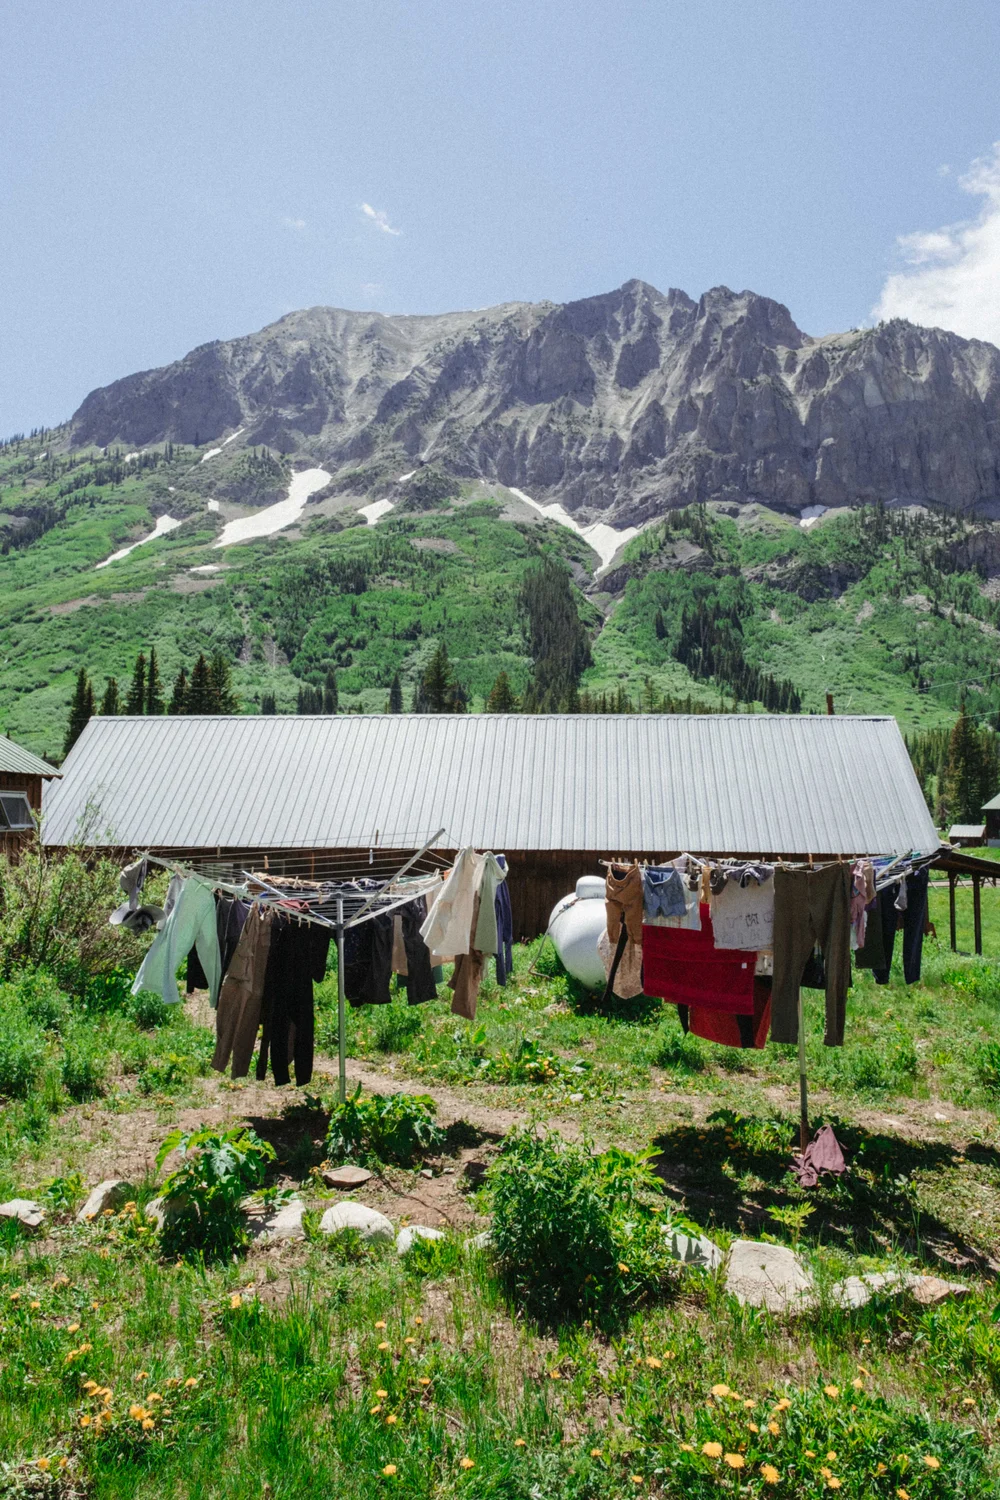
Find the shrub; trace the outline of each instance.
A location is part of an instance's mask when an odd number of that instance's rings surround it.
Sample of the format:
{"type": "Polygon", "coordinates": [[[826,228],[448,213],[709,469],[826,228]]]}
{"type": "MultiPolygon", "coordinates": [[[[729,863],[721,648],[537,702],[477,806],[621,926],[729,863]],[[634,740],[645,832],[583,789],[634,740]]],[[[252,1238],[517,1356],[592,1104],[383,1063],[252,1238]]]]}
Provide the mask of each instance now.
{"type": "Polygon", "coordinates": [[[360,1084],[351,1098],[335,1106],[331,1113],[325,1150],[329,1159],[338,1161],[351,1160],[361,1162],[373,1159],[383,1162],[409,1165],[422,1154],[441,1148],[446,1133],[433,1121],[437,1106],[430,1097],[399,1094],[386,1096],[375,1094],[362,1100],[360,1084]]]}
{"type": "Polygon", "coordinates": [[[70,1097],[78,1102],[97,1097],[103,1093],[107,1069],[107,1059],[100,1042],[91,1029],[85,1025],[77,1025],[64,1036],[61,1069],[62,1083],[70,1097]]]}
{"type": "Polygon", "coordinates": [[[156,1161],[158,1169],[172,1151],[180,1151],[180,1164],[165,1180],[162,1190],[164,1222],[161,1234],[161,1247],[168,1256],[200,1254],[208,1258],[225,1258],[246,1241],[246,1227],[241,1205],[245,1195],[262,1185],[267,1163],[275,1158],[274,1149],[247,1127],[238,1127],[221,1134],[204,1128],[192,1132],[172,1131],[161,1145],[156,1161]]]}
{"type": "Polygon", "coordinates": [[[161,996],[153,991],[142,990],[134,996],[129,995],[125,1010],[136,1026],[142,1030],[152,1030],[169,1023],[176,1008],[165,1002],[161,996]]]}
{"type": "Polygon", "coordinates": [[[18,973],[7,983],[0,987],[0,1010],[16,1007],[20,1009],[28,1019],[47,1031],[60,1032],[66,1023],[70,1012],[69,1000],[52,976],[44,971],[18,973]]]}
{"type": "Polygon", "coordinates": [[[539,1135],[526,1130],[509,1135],[489,1178],[493,1196],[492,1253],[505,1288],[532,1316],[549,1323],[588,1315],[606,1326],[622,1323],[639,1303],[665,1291],[672,1281],[668,1242],[656,1200],[661,1189],[647,1157],[613,1149],[598,1156],[553,1134],[539,1135]]]}
{"type": "Polygon", "coordinates": [[[374,1021],[373,1043],[376,1050],[383,1053],[393,1053],[405,1051],[414,1037],[421,1031],[423,1019],[417,1007],[394,1005],[381,1007],[374,1021]]]}
{"type": "Polygon", "coordinates": [[[38,1084],[45,1062],[47,1049],[44,1031],[13,1005],[0,1009],[0,1094],[12,1098],[26,1098],[38,1084]]]}

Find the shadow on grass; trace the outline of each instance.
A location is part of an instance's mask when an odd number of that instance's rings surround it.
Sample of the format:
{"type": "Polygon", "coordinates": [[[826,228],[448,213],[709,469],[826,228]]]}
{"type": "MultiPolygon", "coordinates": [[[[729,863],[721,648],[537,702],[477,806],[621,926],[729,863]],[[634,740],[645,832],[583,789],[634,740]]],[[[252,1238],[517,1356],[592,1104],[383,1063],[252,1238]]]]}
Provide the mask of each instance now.
{"type": "Polygon", "coordinates": [[[848,1162],[848,1172],[840,1178],[824,1175],[815,1189],[802,1189],[790,1168],[798,1131],[797,1121],[742,1116],[724,1109],[713,1114],[703,1127],[681,1126],[658,1137],[653,1144],[660,1153],[654,1167],[670,1194],[681,1198],[688,1213],[701,1224],[753,1238],[764,1232],[781,1235],[781,1227],[768,1211],[810,1203],[813,1209],[801,1231],[802,1244],[828,1244],[855,1255],[881,1256],[899,1249],[930,1265],[994,1276],[996,1263],[956,1225],[921,1206],[918,1178],[926,1173],[942,1172],[958,1166],[960,1155],[994,1169],[1000,1168],[1000,1152],[981,1144],[963,1153],[946,1143],[907,1140],[867,1131],[835,1118],[830,1119],[848,1162]]]}

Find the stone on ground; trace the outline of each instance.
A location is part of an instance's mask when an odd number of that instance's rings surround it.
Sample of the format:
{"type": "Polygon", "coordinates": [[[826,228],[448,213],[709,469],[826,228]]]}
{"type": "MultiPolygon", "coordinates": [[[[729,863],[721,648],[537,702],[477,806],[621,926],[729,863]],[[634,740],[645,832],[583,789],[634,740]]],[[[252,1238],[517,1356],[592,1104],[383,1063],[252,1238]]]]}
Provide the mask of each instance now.
{"type": "Polygon", "coordinates": [[[44,1221],[45,1213],[44,1209],[32,1200],[16,1198],[0,1205],[0,1218],[15,1219],[20,1223],[23,1228],[33,1231],[39,1229],[44,1221]]]}
{"type": "Polygon", "coordinates": [[[250,1232],[253,1238],[263,1243],[304,1238],[303,1216],[305,1205],[301,1199],[292,1199],[265,1216],[252,1215],[250,1221],[250,1232]]]}
{"type": "Polygon", "coordinates": [[[345,1201],[329,1207],[322,1217],[319,1228],[322,1233],[335,1234],[345,1229],[355,1229],[362,1240],[393,1240],[395,1233],[391,1222],[387,1217],[375,1210],[354,1202],[345,1201]]]}
{"type": "Polygon", "coordinates": [[[953,1297],[961,1297],[969,1294],[970,1288],[962,1284],[949,1282],[934,1276],[916,1276],[909,1279],[909,1288],[914,1299],[923,1305],[930,1306],[953,1297]]]}
{"type": "Polygon", "coordinates": [[[107,1179],[95,1186],[91,1191],[86,1201],[76,1215],[77,1223],[89,1222],[108,1209],[117,1210],[127,1201],[134,1192],[132,1185],[123,1179],[107,1179]]]}
{"type": "Polygon", "coordinates": [[[726,1272],[726,1287],[742,1305],[763,1306],[773,1312],[802,1311],[814,1301],[812,1278],[796,1254],[786,1246],[738,1240],[731,1245],[726,1272]]]}
{"type": "Polygon", "coordinates": [[[418,1240],[432,1241],[445,1239],[444,1233],[437,1229],[421,1225],[410,1225],[401,1229],[396,1237],[396,1249],[399,1256],[404,1256],[418,1240]]]}
{"type": "Polygon", "coordinates": [[[343,1190],[355,1190],[366,1184],[371,1179],[372,1174],[369,1170],[349,1164],[338,1167],[324,1170],[322,1174],[322,1180],[326,1186],[343,1190]]]}
{"type": "Polygon", "coordinates": [[[491,1231],[488,1229],[470,1237],[465,1241],[464,1250],[468,1253],[483,1251],[487,1249],[492,1242],[491,1231]]]}
{"type": "Polygon", "coordinates": [[[670,1254],[686,1266],[693,1266],[715,1270],[723,1263],[724,1255],[717,1245],[704,1235],[693,1236],[683,1232],[674,1230],[670,1232],[670,1254]]]}
{"type": "Polygon", "coordinates": [[[948,1282],[936,1277],[889,1271],[864,1273],[860,1276],[851,1276],[831,1288],[831,1299],[836,1305],[851,1309],[864,1307],[875,1293],[898,1295],[907,1290],[922,1305],[934,1305],[949,1298],[966,1295],[970,1288],[961,1284],[948,1282]]]}

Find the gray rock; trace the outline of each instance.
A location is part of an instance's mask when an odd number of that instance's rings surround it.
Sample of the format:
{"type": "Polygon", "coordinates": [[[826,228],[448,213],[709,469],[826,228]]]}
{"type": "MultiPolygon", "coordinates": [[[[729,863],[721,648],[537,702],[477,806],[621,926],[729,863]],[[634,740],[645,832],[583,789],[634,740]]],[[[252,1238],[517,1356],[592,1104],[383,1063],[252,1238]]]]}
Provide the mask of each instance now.
{"type": "Polygon", "coordinates": [[[335,1234],[345,1229],[354,1229],[364,1241],[394,1239],[394,1231],[391,1222],[387,1217],[375,1210],[354,1202],[345,1201],[327,1208],[320,1222],[320,1231],[325,1234],[335,1234]]]}
{"type": "Polygon", "coordinates": [[[418,1240],[433,1241],[443,1240],[445,1236],[443,1232],[437,1229],[420,1225],[410,1225],[400,1229],[396,1237],[396,1249],[399,1256],[404,1256],[418,1240]]]}
{"type": "Polygon", "coordinates": [[[365,1185],[371,1179],[372,1174],[369,1170],[349,1164],[323,1171],[322,1179],[326,1186],[347,1191],[355,1190],[365,1185]]]}
{"type": "Polygon", "coordinates": [[[45,1212],[43,1208],[32,1200],[16,1198],[0,1205],[0,1218],[16,1219],[24,1229],[34,1232],[42,1226],[45,1216],[45,1212]]]}
{"type": "Polygon", "coordinates": [[[173,1199],[168,1206],[163,1196],[157,1196],[146,1205],[145,1212],[146,1218],[156,1225],[157,1231],[161,1231],[168,1220],[175,1219],[187,1206],[187,1200],[183,1198],[173,1199]]]}
{"type": "Polygon", "coordinates": [[[785,1246],[737,1239],[731,1247],[726,1268],[726,1287],[741,1304],[764,1307],[773,1312],[802,1311],[815,1301],[812,1277],[794,1252],[785,1246]]]}
{"type": "Polygon", "coordinates": [[[670,1234],[670,1254],[686,1266],[693,1266],[716,1270],[722,1265],[725,1257],[719,1247],[704,1235],[695,1236],[679,1231],[669,1231],[665,1228],[663,1232],[670,1234]]]}
{"type": "Polygon", "coordinates": [[[831,1300],[841,1307],[856,1309],[864,1306],[878,1293],[896,1295],[907,1292],[922,1305],[931,1306],[950,1298],[968,1295],[970,1288],[962,1284],[948,1282],[936,1277],[890,1271],[865,1273],[860,1276],[851,1276],[831,1288],[831,1300]]]}
{"type": "Polygon", "coordinates": [[[951,1298],[963,1297],[969,1294],[970,1288],[962,1284],[949,1282],[934,1276],[913,1276],[908,1279],[908,1287],[913,1298],[922,1305],[931,1306],[951,1298]]]}
{"type": "Polygon", "coordinates": [[[465,1242],[464,1249],[466,1253],[482,1252],[488,1248],[492,1242],[491,1231],[487,1229],[475,1235],[468,1238],[465,1242]]]}
{"type": "Polygon", "coordinates": [[[118,1210],[134,1193],[134,1187],[123,1179],[107,1179],[95,1186],[91,1191],[86,1201],[76,1215],[77,1222],[82,1224],[93,1220],[107,1209],[118,1210]]]}
{"type": "Polygon", "coordinates": [[[279,1241],[304,1238],[303,1216],[305,1205],[301,1199],[291,1199],[269,1214],[250,1216],[250,1233],[254,1239],[264,1244],[279,1241]]]}

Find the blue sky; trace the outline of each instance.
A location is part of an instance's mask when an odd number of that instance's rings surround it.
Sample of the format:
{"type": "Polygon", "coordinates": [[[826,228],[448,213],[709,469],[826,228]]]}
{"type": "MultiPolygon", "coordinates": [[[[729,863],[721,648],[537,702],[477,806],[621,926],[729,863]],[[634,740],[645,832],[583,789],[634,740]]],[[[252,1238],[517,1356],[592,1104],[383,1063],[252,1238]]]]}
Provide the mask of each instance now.
{"type": "Polygon", "coordinates": [[[607,290],[634,276],[696,294],[719,282],[776,297],[811,334],[857,325],[878,312],[908,315],[1000,341],[1000,93],[1000,9],[995,0],[830,0],[615,0],[99,0],[99,4],[6,0],[0,121],[0,435],[67,417],[91,387],[180,356],[198,343],[252,331],[294,308],[322,303],[395,312],[431,312],[518,300],[566,300],[607,290]]]}

